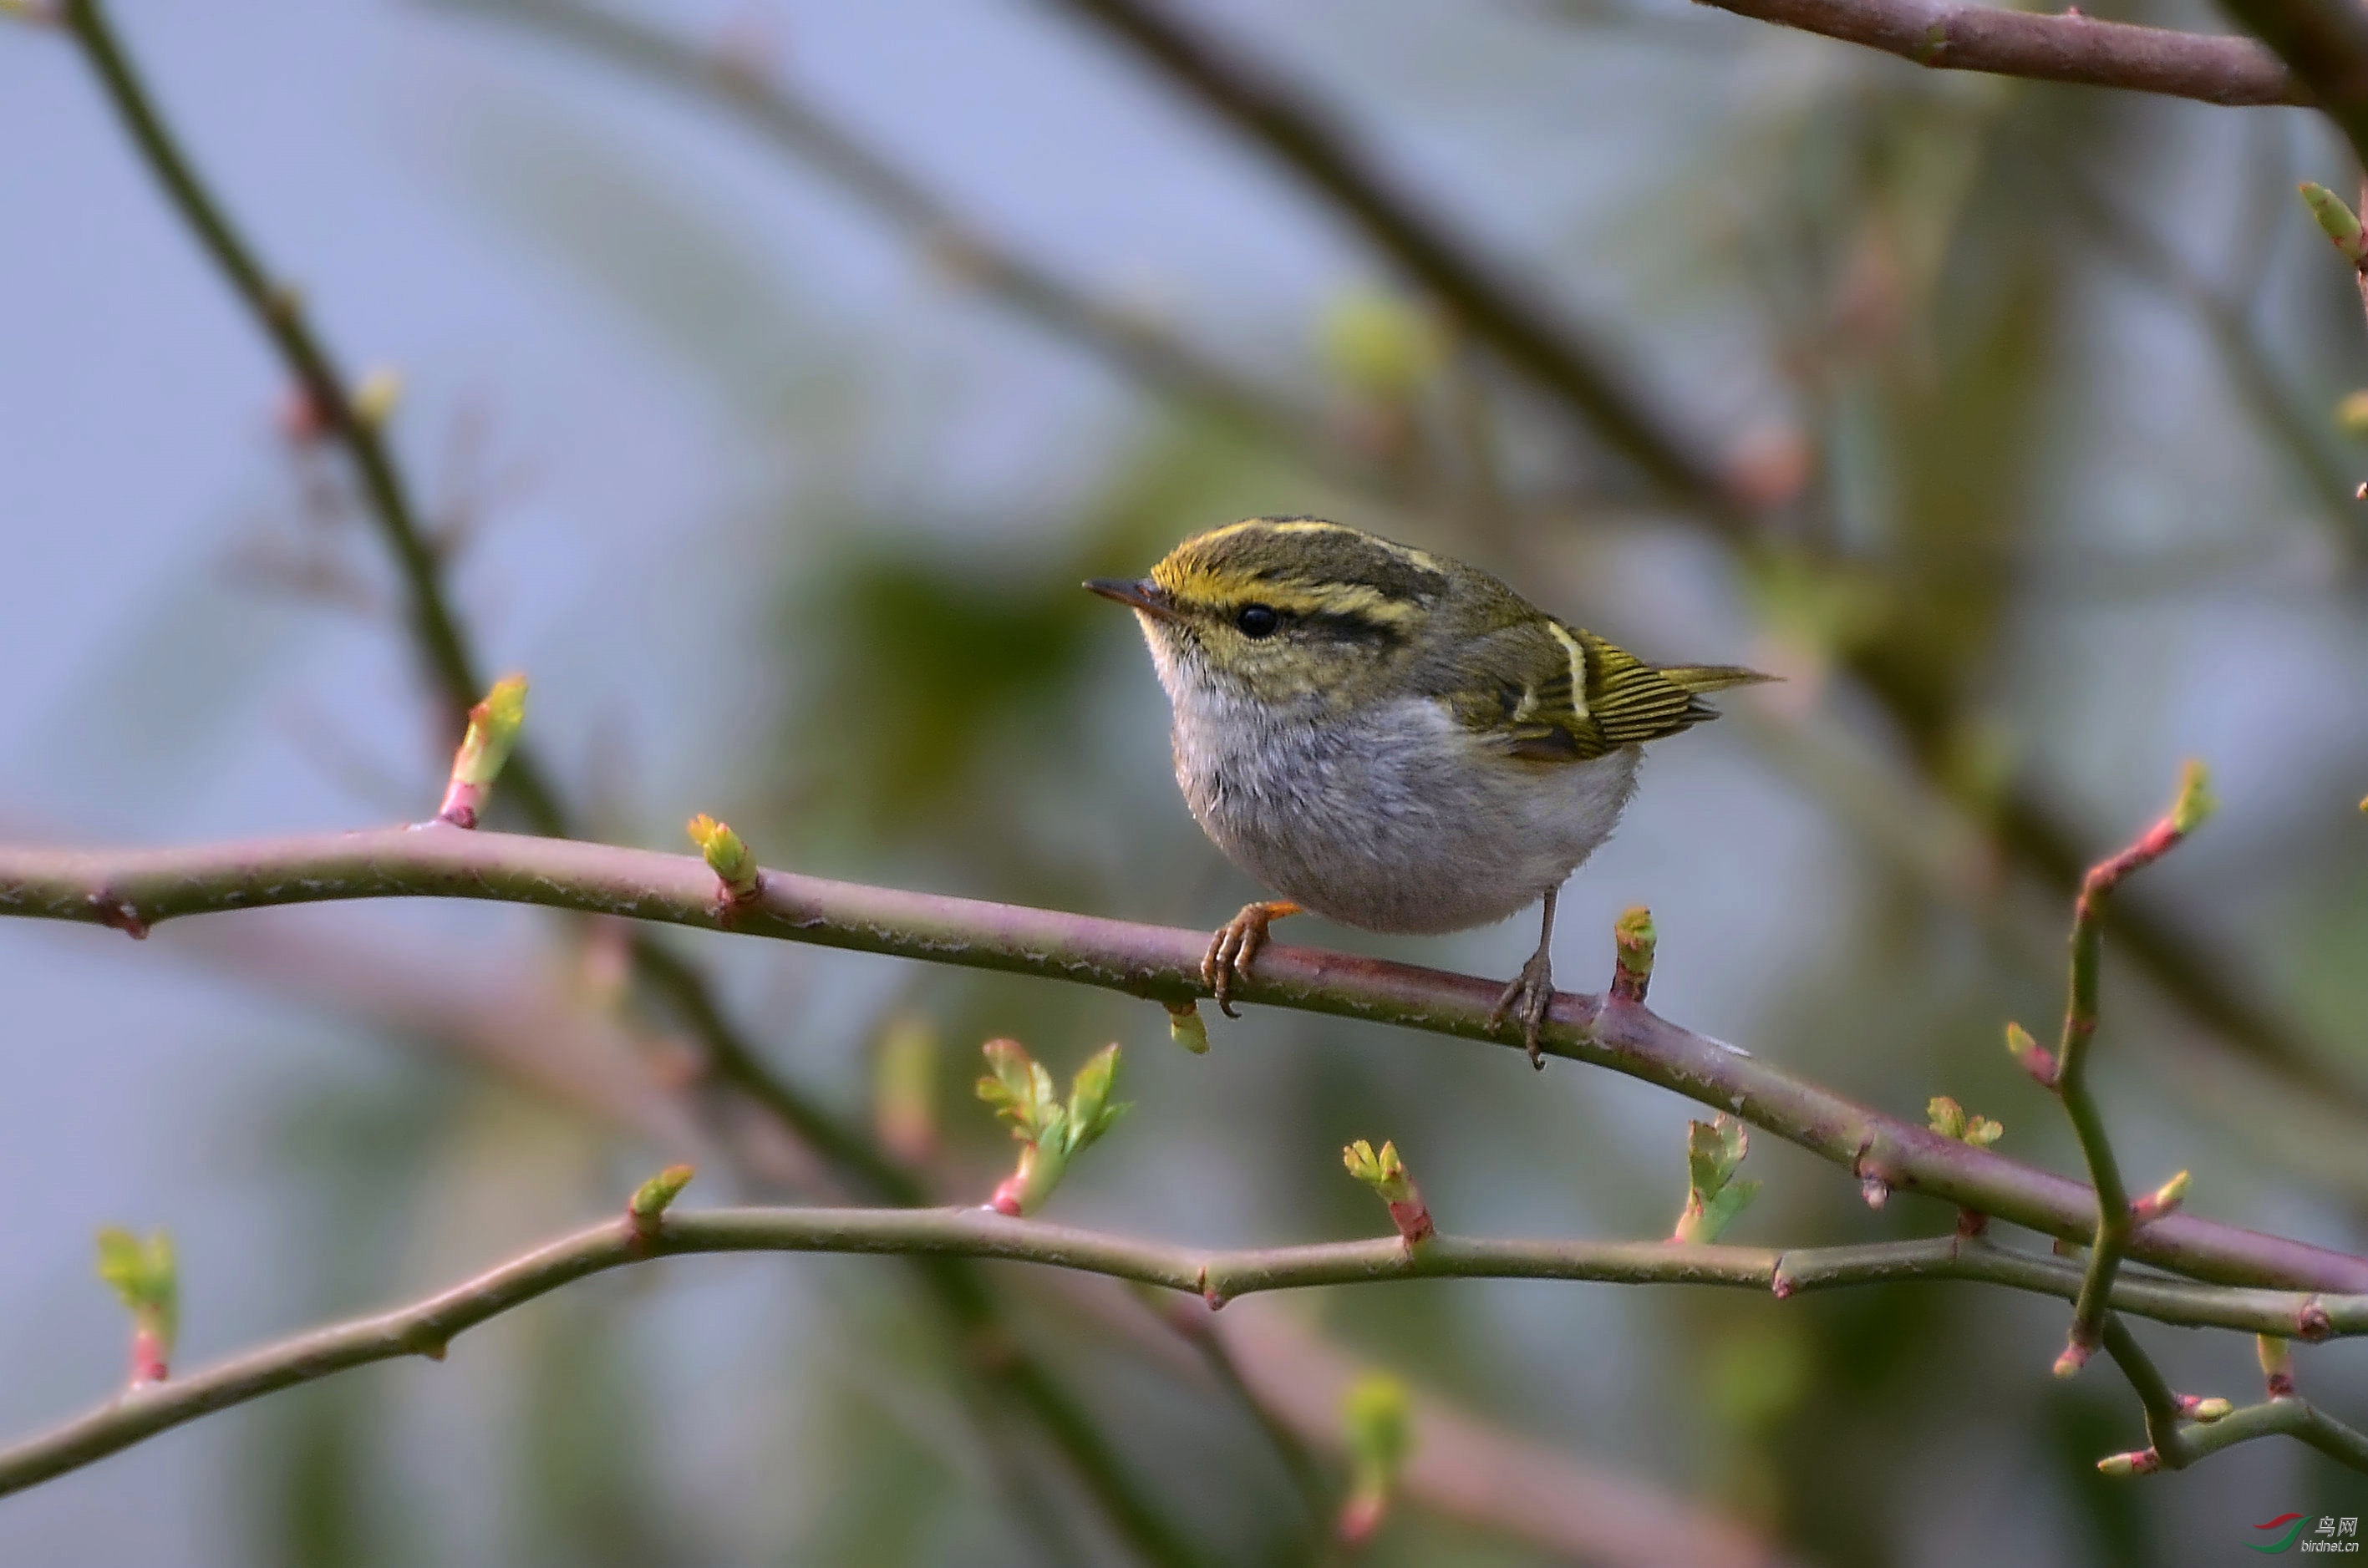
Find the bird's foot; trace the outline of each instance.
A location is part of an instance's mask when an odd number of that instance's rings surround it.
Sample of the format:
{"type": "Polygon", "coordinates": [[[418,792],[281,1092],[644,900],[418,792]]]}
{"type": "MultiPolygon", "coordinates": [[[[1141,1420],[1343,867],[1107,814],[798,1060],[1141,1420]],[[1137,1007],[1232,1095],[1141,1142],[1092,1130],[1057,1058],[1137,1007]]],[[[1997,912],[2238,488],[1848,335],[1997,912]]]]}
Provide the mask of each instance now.
{"type": "Polygon", "coordinates": [[[1522,1024],[1524,1043],[1533,1068],[1543,1071],[1542,1031],[1555,994],[1552,983],[1551,961],[1548,952],[1543,948],[1529,959],[1517,977],[1507,985],[1491,1012],[1488,1022],[1491,1031],[1502,1026],[1508,1016],[1517,1017],[1522,1024]]]}
{"type": "Polygon", "coordinates": [[[1214,933],[1201,964],[1201,972],[1221,1011],[1228,1017],[1238,1017],[1229,1002],[1234,979],[1248,979],[1251,961],[1268,937],[1271,921],[1302,912],[1301,906],[1287,900],[1251,903],[1214,933]]]}

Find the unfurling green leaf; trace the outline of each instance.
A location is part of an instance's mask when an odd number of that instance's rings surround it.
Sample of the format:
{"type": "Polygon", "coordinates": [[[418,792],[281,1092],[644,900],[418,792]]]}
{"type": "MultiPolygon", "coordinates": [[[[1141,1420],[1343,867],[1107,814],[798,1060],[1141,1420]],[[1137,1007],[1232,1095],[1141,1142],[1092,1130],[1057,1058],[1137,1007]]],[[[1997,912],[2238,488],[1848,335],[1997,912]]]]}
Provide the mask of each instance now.
{"type": "Polygon", "coordinates": [[[1131,1108],[1131,1103],[1110,1101],[1121,1060],[1121,1047],[1113,1041],[1087,1060],[1074,1074],[1065,1126],[1065,1153],[1074,1156],[1098,1140],[1131,1108]]]}
{"type": "Polygon", "coordinates": [[[1737,1179],[1735,1175],[1748,1150],[1748,1130],[1739,1119],[1721,1113],[1712,1122],[1691,1121],[1688,1141],[1689,1191],[1672,1236],[1677,1241],[1702,1244],[1713,1243],[1755,1197],[1760,1184],[1752,1178],[1737,1179]]]}
{"type": "Polygon", "coordinates": [[[133,1315],[136,1329],[154,1337],[160,1358],[168,1356],[177,1333],[177,1282],[176,1256],[168,1233],[161,1230],[152,1233],[144,1243],[120,1227],[107,1227],[97,1233],[97,1272],[101,1279],[112,1288],[126,1309],[133,1315]]]}
{"type": "Polygon", "coordinates": [[[1343,1148],[1344,1165],[1354,1177],[1372,1187],[1386,1202],[1406,1202],[1412,1194],[1411,1181],[1393,1142],[1385,1141],[1377,1153],[1367,1140],[1359,1140],[1343,1148]]]}
{"type": "Polygon", "coordinates": [[[1032,1212],[1057,1186],[1070,1159],[1100,1138],[1132,1108],[1111,1099],[1121,1053],[1113,1043],[1088,1059],[1074,1076],[1068,1102],[1060,1102],[1050,1073],[1014,1040],[997,1039],[983,1048],[992,1072],[977,1080],[976,1093],[1009,1122],[1023,1147],[1016,1171],[997,1187],[988,1206],[1013,1216],[1032,1212]]]}
{"type": "Polygon", "coordinates": [[[1975,1147],[1987,1147],[2003,1135],[2002,1124],[1966,1111],[1951,1096],[1935,1096],[1928,1103],[1928,1124],[1932,1131],[1975,1147]]]}
{"type": "Polygon", "coordinates": [[[1429,1239],[1434,1233],[1434,1223],[1419,1191],[1392,1142],[1384,1142],[1377,1154],[1368,1141],[1360,1139],[1343,1149],[1344,1165],[1353,1176],[1370,1186],[1383,1200],[1402,1240],[1410,1247],[1429,1239]]]}
{"type": "Polygon", "coordinates": [[[1042,1143],[1065,1115],[1057,1099],[1052,1075],[1014,1040],[1000,1039],[987,1042],[983,1050],[991,1073],[976,1081],[977,1096],[996,1108],[997,1115],[1011,1123],[1015,1140],[1042,1143]]]}

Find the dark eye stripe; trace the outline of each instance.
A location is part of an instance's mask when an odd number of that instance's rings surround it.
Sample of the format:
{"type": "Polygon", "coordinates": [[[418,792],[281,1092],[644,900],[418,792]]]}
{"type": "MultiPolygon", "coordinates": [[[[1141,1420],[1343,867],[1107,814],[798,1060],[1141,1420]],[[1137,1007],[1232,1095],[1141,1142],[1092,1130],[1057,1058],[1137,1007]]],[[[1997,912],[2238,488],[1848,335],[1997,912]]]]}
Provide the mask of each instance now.
{"type": "Polygon", "coordinates": [[[1341,613],[1315,613],[1300,617],[1297,622],[1305,632],[1326,641],[1391,647],[1401,645],[1405,641],[1404,633],[1395,626],[1357,615],[1341,613]]]}

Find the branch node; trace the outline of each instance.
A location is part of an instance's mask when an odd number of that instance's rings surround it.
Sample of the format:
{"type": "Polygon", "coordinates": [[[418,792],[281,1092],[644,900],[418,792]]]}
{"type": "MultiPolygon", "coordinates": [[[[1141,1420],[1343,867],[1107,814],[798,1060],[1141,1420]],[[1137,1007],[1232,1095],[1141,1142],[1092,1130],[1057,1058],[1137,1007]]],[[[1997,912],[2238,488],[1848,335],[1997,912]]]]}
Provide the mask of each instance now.
{"type": "Polygon", "coordinates": [[[2307,1343],[2322,1342],[2332,1335],[2333,1326],[2328,1310],[2317,1295],[2313,1295],[2301,1305],[2296,1313],[2296,1336],[2307,1343]]]}
{"type": "Polygon", "coordinates": [[[89,895],[88,900],[102,925],[124,933],[135,940],[145,940],[151,928],[131,903],[103,890],[89,895]]]}

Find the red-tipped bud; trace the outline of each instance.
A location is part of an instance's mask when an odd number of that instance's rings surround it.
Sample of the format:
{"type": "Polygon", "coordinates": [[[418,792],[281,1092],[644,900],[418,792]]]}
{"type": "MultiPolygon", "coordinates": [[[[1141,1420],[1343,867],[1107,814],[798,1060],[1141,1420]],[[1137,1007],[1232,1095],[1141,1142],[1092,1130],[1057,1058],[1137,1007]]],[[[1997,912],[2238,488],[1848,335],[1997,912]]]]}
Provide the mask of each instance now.
{"type": "Polygon", "coordinates": [[[1343,1149],[1343,1165],[1351,1175],[1372,1188],[1384,1201],[1395,1228],[1409,1248],[1435,1233],[1432,1218],[1393,1143],[1385,1141],[1377,1153],[1366,1140],[1359,1140],[1343,1149]]]}
{"type": "Polygon", "coordinates": [[[2132,1203],[2131,1211],[2134,1222],[2143,1225],[2175,1212],[2181,1203],[2190,1187],[2191,1174],[2183,1169],[2153,1192],[2142,1195],[2132,1203]]]}
{"type": "Polygon", "coordinates": [[[2266,1392],[2271,1399],[2292,1397],[2297,1392],[2290,1342],[2282,1337],[2257,1335],[2257,1357],[2264,1377],[2266,1392]]]}
{"type": "Polygon", "coordinates": [[[471,709],[467,729],[452,765],[447,793],[438,812],[438,820],[464,828],[476,827],[495,781],[508,758],[522,725],[528,686],[524,676],[513,675],[496,682],[484,699],[471,709]]]}
{"type": "Polygon", "coordinates": [[[135,1388],[165,1381],[177,1328],[177,1273],[174,1251],[168,1233],[157,1230],[143,1243],[120,1228],[108,1227],[97,1234],[97,1273],[114,1290],[132,1317],[131,1382],[135,1388]]]}
{"type": "Polygon", "coordinates": [[[696,1175],[694,1167],[684,1163],[668,1166],[642,1185],[628,1202],[627,1214],[629,1227],[637,1240],[646,1242],[656,1238],[661,1230],[665,1212],[696,1175]]]}
{"type": "Polygon", "coordinates": [[[2058,1080],[2058,1064],[2053,1052],[2039,1045],[2030,1034],[2018,1024],[2009,1022],[2006,1028],[2006,1044],[2010,1053],[2032,1078],[2044,1086],[2053,1089],[2058,1080]]]}

